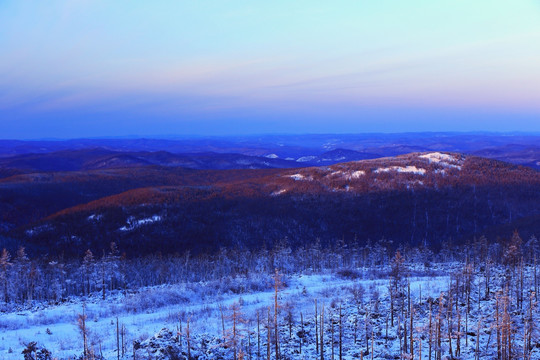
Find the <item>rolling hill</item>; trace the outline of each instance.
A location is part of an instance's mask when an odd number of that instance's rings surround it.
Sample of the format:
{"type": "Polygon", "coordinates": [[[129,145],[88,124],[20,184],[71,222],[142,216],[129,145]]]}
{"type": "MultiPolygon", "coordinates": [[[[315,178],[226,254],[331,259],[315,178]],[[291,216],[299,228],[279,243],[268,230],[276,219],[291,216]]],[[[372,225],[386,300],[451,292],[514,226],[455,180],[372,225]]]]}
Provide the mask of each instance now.
{"type": "Polygon", "coordinates": [[[0,158],[0,167],[7,176],[11,175],[9,170],[14,173],[54,172],[65,171],[77,171],[148,166],[152,165],[172,167],[181,167],[195,169],[252,169],[275,168],[289,168],[299,166],[295,161],[273,158],[224,153],[209,153],[175,154],[166,151],[142,152],[114,151],[101,148],[91,148],[93,149],[65,150],[46,153],[33,153],[0,158]]]}
{"type": "Polygon", "coordinates": [[[1,213],[4,234],[40,253],[63,253],[67,256],[79,256],[88,248],[98,251],[113,241],[130,256],[156,252],[200,253],[217,251],[220,247],[250,248],[271,247],[277,242],[287,241],[293,247],[319,240],[323,246],[333,246],[339,240],[351,245],[384,239],[388,246],[424,245],[439,249],[458,241],[467,241],[479,235],[504,236],[516,223],[524,234],[533,234],[536,230],[524,219],[540,214],[540,173],[532,169],[483,158],[455,153],[425,152],[385,158],[357,161],[325,166],[288,169],[197,170],[165,166],[145,166],[37,174],[18,175],[0,180],[1,213]],[[504,230],[494,233],[495,228],[504,230]]]}

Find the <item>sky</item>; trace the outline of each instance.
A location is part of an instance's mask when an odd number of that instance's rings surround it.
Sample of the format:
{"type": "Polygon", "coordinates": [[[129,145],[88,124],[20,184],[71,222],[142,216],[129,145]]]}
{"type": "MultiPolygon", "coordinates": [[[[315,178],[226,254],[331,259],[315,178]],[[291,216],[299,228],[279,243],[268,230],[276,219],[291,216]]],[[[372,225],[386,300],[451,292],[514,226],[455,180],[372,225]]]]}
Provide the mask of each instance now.
{"type": "Polygon", "coordinates": [[[224,135],[276,133],[345,133],[423,131],[540,131],[540,0],[436,0],[343,0],[339,1],[299,0],[226,0],[187,1],[89,0],[44,1],[0,0],[0,138],[35,139],[141,135],[224,135]]]}

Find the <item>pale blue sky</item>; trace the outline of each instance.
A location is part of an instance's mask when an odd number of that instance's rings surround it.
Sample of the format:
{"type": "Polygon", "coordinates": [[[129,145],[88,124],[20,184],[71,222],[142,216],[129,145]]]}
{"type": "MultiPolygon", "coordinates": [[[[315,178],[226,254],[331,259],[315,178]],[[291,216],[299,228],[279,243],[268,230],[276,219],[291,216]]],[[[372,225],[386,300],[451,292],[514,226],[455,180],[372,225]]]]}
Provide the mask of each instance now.
{"type": "Polygon", "coordinates": [[[484,130],[507,131],[540,131],[540,1],[383,0],[305,1],[194,1],[91,1],[87,0],[49,1],[2,0],[0,6],[0,138],[20,138],[181,134],[217,135],[274,132],[453,131],[484,130]]]}

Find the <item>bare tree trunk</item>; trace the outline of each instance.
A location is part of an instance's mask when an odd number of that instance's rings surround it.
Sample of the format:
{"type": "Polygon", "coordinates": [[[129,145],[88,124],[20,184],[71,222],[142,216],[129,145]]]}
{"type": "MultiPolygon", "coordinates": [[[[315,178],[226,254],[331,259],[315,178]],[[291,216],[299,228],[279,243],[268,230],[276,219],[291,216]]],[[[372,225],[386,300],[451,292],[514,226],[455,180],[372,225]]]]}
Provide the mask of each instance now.
{"type": "Polygon", "coordinates": [[[439,310],[437,320],[437,360],[441,360],[442,356],[442,348],[441,344],[442,340],[442,328],[441,330],[442,324],[443,298],[442,293],[439,298],[439,310]]]}
{"type": "Polygon", "coordinates": [[[119,360],[120,358],[120,350],[119,333],[119,324],[118,317],[116,317],[116,339],[117,355],[117,359],[119,360]]]}
{"type": "Polygon", "coordinates": [[[252,334],[250,330],[251,328],[251,321],[250,319],[248,326],[248,359],[251,360],[252,358],[251,338],[251,334],[252,334]]]}
{"type": "Polygon", "coordinates": [[[403,333],[403,341],[404,353],[408,353],[408,336],[407,327],[408,319],[405,317],[404,316],[403,323],[403,328],[404,326],[403,333]]]}
{"type": "MultiPolygon", "coordinates": [[[[414,311],[412,303],[410,303],[410,310],[409,308],[410,316],[410,349],[411,359],[414,359],[414,343],[413,328],[414,330],[413,323],[413,319],[414,311]]],[[[410,291],[410,284],[409,286],[409,293],[410,291]]]]}
{"type": "Polygon", "coordinates": [[[122,358],[125,354],[126,347],[125,340],[126,332],[126,328],[124,324],[122,324],[121,339],[121,344],[122,354],[122,358]]]}
{"type": "Polygon", "coordinates": [[[357,307],[357,311],[356,316],[354,319],[354,335],[353,333],[354,339],[354,344],[355,346],[357,342],[358,324],[358,319],[360,315],[360,310],[358,304],[357,307]]]}
{"type": "Polygon", "coordinates": [[[190,337],[190,320],[188,316],[187,322],[186,335],[187,343],[188,359],[191,359],[191,349],[190,342],[191,338],[190,337]]]}
{"type": "Polygon", "coordinates": [[[323,303],[321,311],[320,328],[320,347],[321,345],[320,352],[320,360],[324,360],[324,303],[323,303]]]}
{"type": "Polygon", "coordinates": [[[316,349],[316,353],[319,354],[319,338],[318,319],[318,310],[317,299],[315,299],[315,331],[316,349]]]}
{"type": "Polygon", "coordinates": [[[268,307],[267,329],[267,360],[270,360],[271,358],[271,322],[270,307],[268,307]]]}
{"type": "Polygon", "coordinates": [[[332,315],[330,318],[331,336],[331,360],[335,360],[334,355],[334,320],[332,315]]]}
{"type": "Polygon", "coordinates": [[[342,353],[343,334],[342,323],[342,308],[340,303],[339,312],[339,360],[343,360],[342,353]]]}
{"type": "Polygon", "coordinates": [[[278,320],[278,294],[280,283],[279,274],[277,269],[275,270],[274,281],[274,289],[275,293],[274,300],[274,320],[275,344],[275,360],[279,360],[280,356],[279,355],[279,343],[278,320]]]}
{"type": "Polygon", "coordinates": [[[105,289],[106,291],[105,284],[105,252],[103,252],[102,267],[102,299],[105,300],[105,289]]]}
{"type": "Polygon", "coordinates": [[[375,359],[374,358],[374,331],[372,326],[371,337],[371,360],[375,359]]]}
{"type": "Polygon", "coordinates": [[[534,282],[535,296],[535,300],[538,301],[538,290],[537,273],[537,260],[536,253],[535,251],[534,260],[534,282]]]}
{"type": "Polygon", "coordinates": [[[221,304],[220,303],[219,307],[221,315],[222,331],[222,335],[225,340],[226,335],[225,332],[225,324],[223,308],[221,304]]]}
{"type": "Polygon", "coordinates": [[[428,332],[429,330],[428,339],[428,360],[431,360],[432,354],[432,304],[430,301],[429,306],[429,325],[428,332]]]}
{"type": "Polygon", "coordinates": [[[302,345],[305,334],[304,329],[303,315],[301,311],[300,315],[301,323],[301,332],[302,336],[300,337],[299,346],[299,353],[302,354],[302,345]]]}
{"type": "Polygon", "coordinates": [[[86,318],[87,318],[85,309],[85,305],[83,302],[83,311],[82,315],[79,315],[78,319],[78,323],[81,333],[83,337],[83,360],[87,360],[88,358],[88,351],[87,336],[88,334],[86,326],[86,318]]]}
{"type": "Polygon", "coordinates": [[[456,353],[456,357],[458,357],[460,356],[461,348],[461,313],[459,309],[459,301],[456,301],[457,322],[457,328],[456,353]]]}
{"type": "Polygon", "coordinates": [[[477,329],[476,340],[475,359],[478,360],[479,360],[480,356],[480,332],[482,319],[481,316],[478,320],[477,329]]]}
{"type": "Polygon", "coordinates": [[[497,294],[496,301],[495,309],[496,327],[496,331],[497,351],[497,359],[501,359],[502,355],[501,336],[500,330],[501,328],[499,312],[499,297],[497,294]]]}
{"type": "Polygon", "coordinates": [[[393,328],[394,324],[394,294],[392,282],[391,281],[389,286],[390,300],[390,307],[391,325],[393,328]]]}
{"type": "Polygon", "coordinates": [[[449,294],[449,298],[447,318],[448,328],[448,332],[449,352],[451,359],[453,355],[452,340],[452,321],[453,321],[452,317],[453,313],[452,308],[453,308],[452,299],[452,292],[450,289],[449,294]]]}
{"type": "Polygon", "coordinates": [[[398,320],[397,327],[398,325],[397,333],[399,341],[400,356],[402,356],[403,351],[401,331],[401,324],[400,320],[401,318],[399,315],[397,319],[398,320]]]}

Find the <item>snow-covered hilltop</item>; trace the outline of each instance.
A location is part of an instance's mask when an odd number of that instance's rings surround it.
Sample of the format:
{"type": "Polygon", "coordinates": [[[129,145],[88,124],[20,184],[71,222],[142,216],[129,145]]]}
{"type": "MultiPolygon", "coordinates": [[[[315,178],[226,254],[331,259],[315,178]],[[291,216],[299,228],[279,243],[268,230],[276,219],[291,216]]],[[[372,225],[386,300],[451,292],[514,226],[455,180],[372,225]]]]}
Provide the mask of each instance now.
{"type": "MultiPolygon", "coordinates": [[[[412,189],[420,187],[437,187],[451,181],[459,181],[463,174],[459,172],[467,162],[467,157],[461,154],[451,153],[433,152],[429,153],[417,153],[389,158],[357,161],[323,167],[308,168],[293,171],[283,176],[298,181],[309,181],[318,183],[331,191],[365,192],[366,190],[395,189],[412,189]],[[448,179],[442,179],[445,175],[448,179]]],[[[282,189],[273,191],[273,193],[282,193],[290,192],[294,186],[286,186],[282,189]]],[[[475,163],[475,158],[471,156],[471,163],[475,163]]],[[[469,169],[465,168],[466,176],[469,169]]]]}

